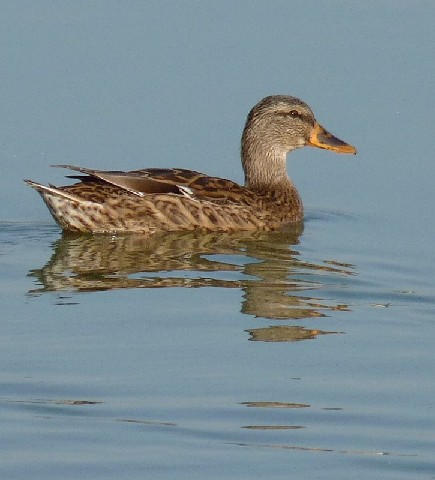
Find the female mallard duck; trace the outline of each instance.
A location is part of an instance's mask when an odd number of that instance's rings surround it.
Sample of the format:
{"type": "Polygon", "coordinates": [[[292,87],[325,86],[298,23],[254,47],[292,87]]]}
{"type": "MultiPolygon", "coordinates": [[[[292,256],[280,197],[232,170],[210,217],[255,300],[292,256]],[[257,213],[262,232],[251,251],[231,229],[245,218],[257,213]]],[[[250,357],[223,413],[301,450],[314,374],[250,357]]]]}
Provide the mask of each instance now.
{"type": "Polygon", "coordinates": [[[241,141],[241,158],[245,176],[245,185],[241,186],[230,180],[212,177],[193,171],[182,169],[146,169],[127,172],[117,171],[102,171],[65,165],[61,166],[86,175],[70,176],[81,181],[73,185],[60,187],[45,186],[29,180],[24,181],[39,192],[54,218],[64,230],[84,232],[139,232],[148,234],[159,231],[172,231],[200,229],[210,231],[273,230],[286,223],[300,221],[303,217],[303,208],[300,196],[286,172],[286,154],[292,150],[308,145],[341,153],[356,153],[355,148],[335,137],[318,124],[310,108],[302,101],[292,96],[268,96],[255,105],[248,115],[241,141]]]}

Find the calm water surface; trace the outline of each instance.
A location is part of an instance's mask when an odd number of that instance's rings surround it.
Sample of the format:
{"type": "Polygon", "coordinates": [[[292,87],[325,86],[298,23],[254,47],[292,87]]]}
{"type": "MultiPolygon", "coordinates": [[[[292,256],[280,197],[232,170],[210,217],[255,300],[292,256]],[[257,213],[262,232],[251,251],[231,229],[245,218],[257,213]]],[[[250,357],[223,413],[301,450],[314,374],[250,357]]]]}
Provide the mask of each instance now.
{"type": "Polygon", "coordinates": [[[435,391],[434,186],[435,172],[434,151],[435,6],[434,2],[361,1],[179,2],[3,2],[0,18],[1,59],[0,174],[0,477],[9,480],[94,479],[377,479],[435,479],[435,391]],[[307,101],[324,127],[357,147],[358,155],[352,158],[310,148],[294,152],[287,166],[307,207],[305,224],[281,233],[238,235],[172,234],[146,240],[133,236],[63,236],[37,194],[22,183],[23,178],[61,185],[64,172],[47,168],[52,164],[73,164],[102,169],[134,169],[150,167],[185,167],[243,182],[238,155],[240,137],[247,112],[263,95],[291,93],[307,101]]]}
{"type": "Polygon", "coordinates": [[[53,224],[1,224],[2,294],[1,385],[3,476],[20,479],[30,470],[34,478],[158,478],[266,478],[288,478],[289,472],[302,477],[308,468],[310,478],[335,478],[434,478],[433,347],[435,295],[424,286],[431,281],[431,268],[418,264],[420,258],[409,251],[399,266],[394,254],[374,256],[371,248],[359,235],[363,229],[373,229],[366,238],[376,239],[376,221],[337,212],[309,211],[305,225],[292,231],[252,235],[214,235],[178,234],[147,240],[134,236],[62,236],[53,224]],[[342,247],[335,247],[339,231],[342,247]]]}

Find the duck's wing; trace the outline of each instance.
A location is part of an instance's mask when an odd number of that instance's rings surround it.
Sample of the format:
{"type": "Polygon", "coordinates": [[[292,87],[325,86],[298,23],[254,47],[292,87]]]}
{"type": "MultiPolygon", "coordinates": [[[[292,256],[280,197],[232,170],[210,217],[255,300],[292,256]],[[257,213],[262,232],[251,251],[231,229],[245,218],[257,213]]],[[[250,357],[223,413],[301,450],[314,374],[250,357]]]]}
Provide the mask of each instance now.
{"type": "Polygon", "coordinates": [[[69,165],[57,165],[55,166],[79,172],[86,175],[70,175],[69,178],[79,179],[84,184],[98,180],[115,186],[141,197],[152,194],[169,194],[180,195],[201,201],[244,203],[252,196],[252,192],[230,180],[208,176],[199,172],[183,169],[164,169],[154,168],[131,171],[103,171],[69,165]]]}

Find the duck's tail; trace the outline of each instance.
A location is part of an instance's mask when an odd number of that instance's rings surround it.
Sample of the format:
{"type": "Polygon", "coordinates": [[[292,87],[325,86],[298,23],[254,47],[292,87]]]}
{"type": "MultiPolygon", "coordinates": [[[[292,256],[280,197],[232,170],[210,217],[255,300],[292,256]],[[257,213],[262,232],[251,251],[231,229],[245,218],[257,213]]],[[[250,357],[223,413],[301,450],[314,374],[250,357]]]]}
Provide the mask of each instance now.
{"type": "Polygon", "coordinates": [[[42,197],[55,221],[65,230],[84,232],[92,232],[94,229],[93,217],[99,213],[100,206],[93,202],[87,201],[62,189],[56,187],[52,185],[46,186],[27,179],[23,181],[36,190],[42,197]]]}
{"type": "Polygon", "coordinates": [[[82,201],[78,197],[58,188],[52,185],[47,186],[33,181],[25,178],[24,182],[28,185],[39,192],[45,201],[46,196],[54,196],[62,198],[66,200],[78,202],[79,200],[82,201]]]}

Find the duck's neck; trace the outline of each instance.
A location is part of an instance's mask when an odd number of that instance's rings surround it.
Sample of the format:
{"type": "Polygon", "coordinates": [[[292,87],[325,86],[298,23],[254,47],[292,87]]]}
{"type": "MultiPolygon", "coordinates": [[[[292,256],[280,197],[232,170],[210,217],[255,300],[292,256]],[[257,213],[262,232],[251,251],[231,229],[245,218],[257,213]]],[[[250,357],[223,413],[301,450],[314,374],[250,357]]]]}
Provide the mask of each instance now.
{"type": "Polygon", "coordinates": [[[287,151],[279,150],[259,144],[242,142],[241,157],[245,175],[245,186],[250,189],[259,193],[286,192],[293,192],[295,188],[287,173],[286,166],[286,159],[287,151]]]}

